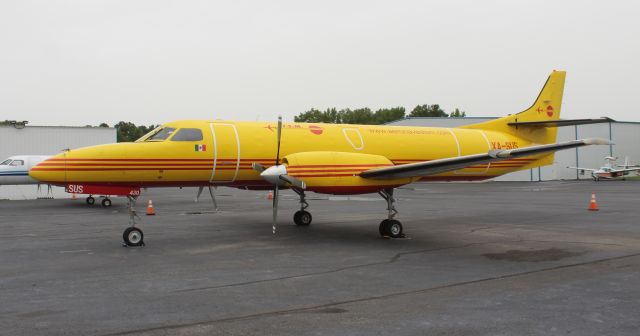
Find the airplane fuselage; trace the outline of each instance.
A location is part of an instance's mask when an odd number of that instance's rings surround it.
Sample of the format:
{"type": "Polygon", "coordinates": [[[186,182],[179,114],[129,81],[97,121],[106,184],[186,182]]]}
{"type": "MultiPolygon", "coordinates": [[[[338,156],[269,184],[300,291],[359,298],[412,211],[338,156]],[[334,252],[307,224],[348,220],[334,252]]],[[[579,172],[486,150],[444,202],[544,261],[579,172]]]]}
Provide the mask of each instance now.
{"type": "MultiPolygon", "coordinates": [[[[31,175],[48,183],[64,185],[68,182],[87,184],[115,184],[141,187],[201,185],[223,185],[254,189],[271,188],[252,167],[253,162],[268,166],[274,165],[277,151],[276,123],[261,122],[205,121],[177,121],[162,125],[162,129],[173,128],[173,132],[162,141],[143,138],[137,142],[95,146],[69,151],[52,158],[32,169],[31,175]],[[201,140],[176,141],[177,136],[182,129],[190,129],[192,134],[201,132],[201,140]]],[[[414,182],[417,178],[382,181],[361,179],[357,174],[372,168],[482,153],[495,149],[511,149],[529,146],[531,142],[513,135],[496,131],[454,128],[409,127],[395,126],[294,123],[284,123],[280,152],[281,160],[293,154],[315,152],[314,157],[321,157],[318,162],[288,162],[289,175],[306,180],[313,191],[332,193],[353,193],[372,192],[385,186],[396,186],[414,182]],[[342,159],[332,161],[331,153],[369,154],[387,158],[389,161],[368,161],[355,156],[352,161],[342,159]]],[[[467,181],[482,180],[519,170],[551,163],[552,156],[544,155],[473,166],[447,173],[421,178],[430,181],[467,181]]]]}

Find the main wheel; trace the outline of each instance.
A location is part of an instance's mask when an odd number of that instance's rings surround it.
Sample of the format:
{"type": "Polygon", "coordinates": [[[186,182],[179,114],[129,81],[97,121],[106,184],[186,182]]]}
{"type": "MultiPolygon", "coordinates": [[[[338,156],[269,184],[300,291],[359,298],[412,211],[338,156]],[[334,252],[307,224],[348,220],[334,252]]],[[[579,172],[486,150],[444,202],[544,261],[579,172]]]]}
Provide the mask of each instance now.
{"type": "Polygon", "coordinates": [[[106,198],[102,200],[102,203],[101,201],[103,207],[110,207],[112,204],[111,200],[108,198],[106,198]]]}
{"type": "Polygon", "coordinates": [[[388,223],[389,219],[386,219],[382,221],[379,226],[379,233],[381,236],[385,236],[387,221],[388,223]]]}
{"type": "Polygon", "coordinates": [[[382,236],[387,236],[393,238],[399,238],[403,237],[403,229],[402,225],[399,221],[391,219],[385,219],[380,224],[379,230],[382,236]]]}
{"type": "Polygon", "coordinates": [[[95,198],[94,198],[91,196],[90,196],[86,198],[86,203],[89,205],[93,205],[95,202],[95,198]]]}
{"type": "Polygon", "coordinates": [[[306,211],[302,210],[298,211],[294,214],[294,223],[299,226],[308,226],[310,225],[312,221],[312,217],[310,213],[306,211]]]}
{"type": "Polygon", "coordinates": [[[133,227],[128,227],[123,233],[123,239],[126,245],[129,246],[140,246],[144,245],[143,238],[143,232],[139,228],[133,227]]]}

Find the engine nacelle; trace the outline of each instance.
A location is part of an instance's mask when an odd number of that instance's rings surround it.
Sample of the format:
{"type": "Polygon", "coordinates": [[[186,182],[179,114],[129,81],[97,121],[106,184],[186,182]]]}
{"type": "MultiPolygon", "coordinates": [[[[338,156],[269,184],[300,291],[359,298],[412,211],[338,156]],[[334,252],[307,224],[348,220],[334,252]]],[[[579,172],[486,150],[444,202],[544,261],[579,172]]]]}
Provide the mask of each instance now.
{"type": "Polygon", "coordinates": [[[406,178],[387,180],[374,180],[362,178],[359,175],[362,171],[394,165],[388,158],[378,155],[343,152],[319,151],[315,152],[304,152],[288,155],[280,161],[287,166],[287,174],[304,181],[308,190],[320,193],[337,194],[353,194],[372,193],[387,188],[392,188],[413,182],[413,178],[406,178]]]}

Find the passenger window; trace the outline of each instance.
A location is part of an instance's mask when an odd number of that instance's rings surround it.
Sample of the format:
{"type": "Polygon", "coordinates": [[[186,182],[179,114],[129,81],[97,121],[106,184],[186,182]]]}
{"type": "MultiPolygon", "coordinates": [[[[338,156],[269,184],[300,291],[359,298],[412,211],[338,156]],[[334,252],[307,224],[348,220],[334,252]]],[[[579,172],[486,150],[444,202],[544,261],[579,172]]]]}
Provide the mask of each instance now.
{"type": "Polygon", "coordinates": [[[171,127],[167,127],[162,129],[144,141],[163,141],[173,134],[176,129],[171,127]]]}
{"type": "Polygon", "coordinates": [[[201,130],[196,128],[182,128],[177,131],[177,132],[171,139],[171,141],[202,141],[203,139],[203,135],[201,130]]]}
{"type": "Polygon", "coordinates": [[[24,165],[24,161],[22,160],[16,160],[12,161],[10,165],[13,166],[22,166],[24,165]]]}

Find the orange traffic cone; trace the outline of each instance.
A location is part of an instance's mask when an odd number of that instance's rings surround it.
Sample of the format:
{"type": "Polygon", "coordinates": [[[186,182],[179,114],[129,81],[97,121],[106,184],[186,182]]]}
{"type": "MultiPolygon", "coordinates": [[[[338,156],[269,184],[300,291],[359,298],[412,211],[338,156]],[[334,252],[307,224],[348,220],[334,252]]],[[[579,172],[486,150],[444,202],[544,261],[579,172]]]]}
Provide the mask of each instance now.
{"type": "Polygon", "coordinates": [[[71,198],[71,200],[77,200],[77,196],[76,193],[72,193],[71,198]]]}
{"type": "Polygon", "coordinates": [[[146,213],[146,215],[155,215],[155,211],[152,202],[152,200],[150,200],[149,199],[147,208],[146,213]]]}
{"type": "Polygon", "coordinates": [[[595,193],[592,193],[591,199],[590,201],[590,205],[588,210],[591,211],[598,211],[599,209],[597,204],[596,199],[595,193]]]}
{"type": "Polygon", "coordinates": [[[270,200],[274,199],[273,198],[273,192],[271,191],[269,191],[267,199],[268,198],[270,200]]]}

